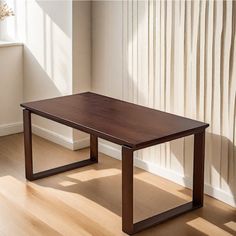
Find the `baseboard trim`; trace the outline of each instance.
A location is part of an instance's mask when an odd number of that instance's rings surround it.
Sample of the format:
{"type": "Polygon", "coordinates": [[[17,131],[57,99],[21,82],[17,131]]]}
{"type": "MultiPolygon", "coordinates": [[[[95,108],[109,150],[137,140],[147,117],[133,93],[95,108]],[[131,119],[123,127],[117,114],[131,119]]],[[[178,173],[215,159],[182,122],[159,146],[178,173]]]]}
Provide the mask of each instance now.
{"type": "Polygon", "coordinates": [[[21,122],[15,122],[17,123],[12,123],[8,124],[0,125],[0,136],[4,136],[14,134],[23,132],[23,123],[21,122]]]}
{"type": "Polygon", "coordinates": [[[73,150],[80,150],[78,149],[88,148],[90,145],[90,138],[88,137],[87,137],[74,141],[73,142],[73,150]]]}
{"type": "Polygon", "coordinates": [[[75,141],[62,135],[47,129],[40,127],[36,125],[32,125],[32,132],[37,135],[43,138],[53,142],[67,148],[72,150],[76,150],[84,148],[89,146],[89,138],[87,137],[82,139],[76,140],[75,141]]]}
{"type": "MultiPolygon", "coordinates": [[[[135,166],[153,174],[160,176],[188,188],[192,188],[192,180],[188,177],[183,176],[175,172],[168,169],[163,168],[153,163],[145,161],[138,159],[135,156],[134,164],[135,166]]],[[[220,189],[215,188],[209,184],[205,184],[204,187],[204,193],[215,198],[234,207],[236,207],[236,197],[231,194],[220,189]]],[[[119,160],[121,160],[121,149],[116,148],[104,143],[99,143],[99,151],[104,154],[119,160]]]]}

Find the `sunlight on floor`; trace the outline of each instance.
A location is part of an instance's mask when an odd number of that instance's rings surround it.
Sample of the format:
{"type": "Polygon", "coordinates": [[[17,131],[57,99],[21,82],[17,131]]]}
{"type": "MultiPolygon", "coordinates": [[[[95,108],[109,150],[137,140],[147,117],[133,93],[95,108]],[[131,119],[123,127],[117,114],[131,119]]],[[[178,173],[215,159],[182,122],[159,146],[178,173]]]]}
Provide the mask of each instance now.
{"type": "Polygon", "coordinates": [[[88,181],[93,179],[97,179],[110,176],[114,176],[120,174],[121,172],[121,170],[112,168],[108,169],[102,170],[87,170],[82,172],[76,173],[74,173],[67,176],[71,178],[78,179],[80,181],[85,182],[83,181],[88,181]]]}
{"type": "MultiPolygon", "coordinates": [[[[158,180],[160,181],[153,181],[150,177],[150,173],[146,172],[142,172],[142,173],[135,174],[135,178],[152,185],[172,194],[178,197],[183,199],[184,200],[190,201],[191,199],[191,194],[186,194],[180,191],[186,190],[187,189],[179,185],[169,182],[169,184],[168,185],[166,180],[162,181],[160,177],[158,180]]],[[[153,178],[156,178],[156,176],[153,176],[153,178]]]]}
{"type": "Polygon", "coordinates": [[[224,225],[226,226],[232,230],[236,232],[236,222],[232,221],[229,222],[224,225]]]}
{"type": "Polygon", "coordinates": [[[61,186],[66,187],[76,185],[77,183],[70,181],[63,181],[59,183],[61,186]]]}
{"type": "Polygon", "coordinates": [[[188,225],[202,232],[207,235],[218,236],[233,236],[233,235],[229,233],[217,226],[204,219],[200,217],[197,218],[191,221],[187,222],[188,225]]]}
{"type": "Polygon", "coordinates": [[[7,175],[0,178],[0,198],[1,202],[0,207],[1,212],[0,217],[0,222],[5,224],[10,231],[19,232],[21,227],[27,228],[28,234],[26,235],[59,235],[59,231],[63,235],[78,235],[78,231],[80,236],[100,235],[109,236],[113,234],[108,229],[104,228],[103,222],[109,222],[117,231],[121,228],[120,221],[120,217],[105,208],[83,196],[66,192],[51,188],[43,187],[36,183],[30,182],[25,183],[20,181],[12,176],[7,175]],[[9,212],[9,218],[6,218],[6,214],[10,211],[7,209],[3,212],[6,202],[9,203],[10,208],[14,208],[14,213],[9,212]],[[35,234],[35,224],[38,231],[39,230],[44,230],[44,233],[40,234],[35,234]],[[52,229],[56,229],[55,234],[46,232],[52,229]],[[64,222],[69,222],[69,224],[64,224],[64,222]],[[96,221],[100,218],[100,222],[96,221]],[[101,216],[101,211],[104,214],[101,216]],[[115,220],[115,227],[114,224],[114,218],[115,220]],[[91,225],[87,223],[89,221],[91,225]]]}

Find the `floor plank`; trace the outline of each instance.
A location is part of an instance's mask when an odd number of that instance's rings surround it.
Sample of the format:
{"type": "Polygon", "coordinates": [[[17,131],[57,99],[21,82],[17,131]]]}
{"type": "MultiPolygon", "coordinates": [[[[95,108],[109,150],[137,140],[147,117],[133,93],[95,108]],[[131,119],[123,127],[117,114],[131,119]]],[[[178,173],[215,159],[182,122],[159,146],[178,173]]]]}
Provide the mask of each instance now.
{"type": "MultiPolygon", "coordinates": [[[[23,134],[17,134],[0,138],[0,235],[45,235],[49,236],[60,235],[92,235],[96,236],[125,235],[121,230],[121,163],[115,159],[99,154],[99,162],[100,163],[32,182],[25,181],[24,175],[23,134]]],[[[183,236],[188,235],[194,236],[213,235],[235,235],[236,213],[235,209],[206,195],[204,208],[194,211],[142,232],[136,235],[145,236],[152,235],[169,236],[174,234],[183,236]]],[[[137,221],[186,202],[190,200],[191,191],[169,181],[139,169],[135,168],[135,221],[137,221]]],[[[34,135],[33,140],[34,163],[36,171],[61,165],[87,158],[90,150],[71,151],[34,135]]]]}

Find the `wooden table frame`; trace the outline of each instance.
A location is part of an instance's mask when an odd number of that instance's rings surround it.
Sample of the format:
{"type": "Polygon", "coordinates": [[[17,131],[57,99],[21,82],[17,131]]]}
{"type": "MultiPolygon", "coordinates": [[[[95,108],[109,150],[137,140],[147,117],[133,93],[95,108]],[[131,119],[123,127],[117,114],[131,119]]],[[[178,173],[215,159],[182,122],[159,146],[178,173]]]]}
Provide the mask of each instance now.
{"type": "Polygon", "coordinates": [[[194,134],[194,153],[193,188],[192,201],[156,215],[136,223],[133,223],[133,170],[133,152],[138,149],[133,149],[127,146],[122,146],[122,227],[123,231],[131,235],[135,233],[139,232],[145,229],[163,222],[174,217],[198,208],[203,207],[204,187],[204,165],[205,143],[205,131],[194,134]]]}
{"type": "Polygon", "coordinates": [[[36,173],[33,173],[33,165],[32,144],[32,132],[31,111],[24,109],[23,112],[24,133],[24,137],[25,159],[25,175],[27,180],[31,181],[47,177],[67,171],[82,167],[93,164],[98,162],[98,139],[95,135],[90,135],[90,158],[88,159],[73,163],[59,167],[40,172],[36,173]]]}
{"type": "MultiPolygon", "coordinates": [[[[187,130],[187,131],[166,137],[160,138],[153,142],[147,142],[140,145],[132,146],[124,144],[122,145],[122,230],[126,233],[131,235],[158,224],[179,215],[201,207],[203,206],[204,186],[204,165],[205,143],[205,130],[208,124],[202,123],[203,125],[195,129],[187,130]],[[134,151],[162,143],[190,135],[194,135],[194,154],[193,177],[193,188],[192,201],[169,210],[136,223],[133,222],[133,157],[134,151]]],[[[83,129],[77,126],[73,125],[73,123],[61,120],[57,117],[43,114],[41,112],[28,109],[23,103],[24,111],[23,109],[24,132],[25,162],[25,171],[26,179],[30,181],[50,176],[67,171],[93,164],[98,163],[98,137],[106,138],[89,129],[83,129]],[[86,160],[81,161],[44,171],[37,173],[33,172],[32,140],[31,113],[41,116],[65,125],[81,130],[90,134],[90,158],[86,160]]],[[[111,139],[106,139],[110,141],[116,141],[111,139]]]]}

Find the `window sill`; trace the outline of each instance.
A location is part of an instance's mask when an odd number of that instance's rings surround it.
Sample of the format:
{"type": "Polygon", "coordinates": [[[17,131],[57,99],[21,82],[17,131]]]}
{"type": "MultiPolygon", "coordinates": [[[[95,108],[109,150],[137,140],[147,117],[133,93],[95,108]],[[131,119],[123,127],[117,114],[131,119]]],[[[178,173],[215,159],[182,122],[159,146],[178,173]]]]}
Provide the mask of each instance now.
{"type": "Polygon", "coordinates": [[[3,47],[19,46],[23,46],[23,43],[17,42],[3,41],[0,40],[0,48],[3,47]]]}

